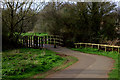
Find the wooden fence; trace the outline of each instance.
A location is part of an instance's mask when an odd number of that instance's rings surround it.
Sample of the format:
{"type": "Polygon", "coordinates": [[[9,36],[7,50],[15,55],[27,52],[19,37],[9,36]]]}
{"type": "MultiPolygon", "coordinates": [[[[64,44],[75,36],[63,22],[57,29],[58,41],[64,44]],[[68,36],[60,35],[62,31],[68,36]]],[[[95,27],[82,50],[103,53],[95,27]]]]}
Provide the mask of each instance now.
{"type": "Polygon", "coordinates": [[[120,46],[108,45],[104,44],[100,44],[88,43],[73,43],[75,44],[75,48],[82,47],[80,46],[89,47],[95,48],[94,47],[99,49],[103,49],[102,50],[104,49],[105,53],[107,51],[116,51],[120,53],[120,46]]]}
{"type": "Polygon", "coordinates": [[[62,46],[63,44],[63,40],[61,36],[53,35],[49,35],[47,36],[23,36],[19,39],[19,43],[20,42],[22,46],[24,46],[28,48],[43,48],[44,46],[44,44],[54,44],[54,47],[58,46],[62,46]]]}

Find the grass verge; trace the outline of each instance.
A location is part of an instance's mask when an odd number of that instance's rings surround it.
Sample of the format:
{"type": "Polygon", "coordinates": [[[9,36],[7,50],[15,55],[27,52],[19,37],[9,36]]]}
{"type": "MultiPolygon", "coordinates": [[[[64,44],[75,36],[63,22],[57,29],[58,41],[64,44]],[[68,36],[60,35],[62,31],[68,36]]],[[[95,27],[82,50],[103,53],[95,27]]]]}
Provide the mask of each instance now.
{"type": "Polygon", "coordinates": [[[119,78],[120,80],[120,74],[119,76],[120,68],[119,64],[120,65],[118,62],[118,61],[120,58],[119,53],[117,52],[107,52],[100,50],[99,50],[95,48],[91,48],[87,47],[88,48],[79,47],[81,48],[72,48],[72,50],[78,51],[91,54],[95,54],[109,57],[115,60],[114,66],[112,71],[107,75],[109,75],[109,79],[117,78],[118,79],[119,78]]]}
{"type": "Polygon", "coordinates": [[[45,51],[38,49],[22,48],[23,49],[12,50],[4,51],[2,54],[2,78],[6,80],[7,79],[16,79],[14,80],[18,79],[27,78],[39,73],[43,73],[48,71],[54,67],[62,65],[64,62],[65,60],[66,62],[66,58],[62,57],[58,56],[60,55],[55,55],[58,54],[49,50],[45,50],[45,51]]]}
{"type": "MultiPolygon", "coordinates": [[[[56,72],[64,69],[78,61],[79,60],[75,57],[71,56],[64,56],[65,60],[64,63],[59,66],[57,66],[50,70],[41,74],[41,73],[38,74],[31,77],[32,78],[39,78],[37,79],[41,78],[44,78],[51,74],[54,74],[56,72]]],[[[29,80],[29,78],[27,79],[29,80]]]]}

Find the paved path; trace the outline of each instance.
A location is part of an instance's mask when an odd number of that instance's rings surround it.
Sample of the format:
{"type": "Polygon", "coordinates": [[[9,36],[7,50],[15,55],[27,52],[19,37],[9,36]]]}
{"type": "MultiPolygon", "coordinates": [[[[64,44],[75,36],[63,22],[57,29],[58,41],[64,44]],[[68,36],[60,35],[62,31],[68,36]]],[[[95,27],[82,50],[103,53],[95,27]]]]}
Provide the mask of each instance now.
{"type": "Polygon", "coordinates": [[[60,53],[70,55],[78,58],[79,61],[65,69],[61,71],[59,71],[55,73],[48,76],[46,77],[49,78],[108,78],[108,75],[107,75],[110,70],[111,70],[113,66],[113,62],[114,62],[113,60],[104,56],[93,55],[91,54],[86,54],[81,52],[75,51],[73,51],[64,47],[61,47],[53,48],[53,46],[50,46],[46,45],[45,47],[50,50],[60,53]]]}

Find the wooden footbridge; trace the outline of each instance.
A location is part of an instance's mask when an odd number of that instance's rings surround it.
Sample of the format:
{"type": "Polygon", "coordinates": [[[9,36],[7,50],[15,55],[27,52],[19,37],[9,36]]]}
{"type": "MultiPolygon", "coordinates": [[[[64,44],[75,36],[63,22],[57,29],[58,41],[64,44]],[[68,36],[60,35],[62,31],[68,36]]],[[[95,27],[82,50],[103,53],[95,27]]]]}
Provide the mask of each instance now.
{"type": "Polygon", "coordinates": [[[56,48],[56,46],[62,46],[63,44],[63,40],[61,36],[55,35],[50,35],[46,36],[22,36],[19,40],[19,42],[22,44],[20,45],[28,48],[44,48],[44,44],[50,44],[54,45],[54,48],[56,48]]]}

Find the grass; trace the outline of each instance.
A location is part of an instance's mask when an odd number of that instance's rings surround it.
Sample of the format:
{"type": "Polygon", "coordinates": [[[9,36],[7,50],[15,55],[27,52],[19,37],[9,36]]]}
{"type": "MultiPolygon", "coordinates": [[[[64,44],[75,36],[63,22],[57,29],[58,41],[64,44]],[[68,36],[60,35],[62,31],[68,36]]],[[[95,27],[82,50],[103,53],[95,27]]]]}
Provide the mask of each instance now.
{"type": "Polygon", "coordinates": [[[100,50],[99,50],[95,48],[87,48],[89,47],[85,48],[82,47],[78,48],[72,48],[72,50],[78,51],[91,54],[95,54],[109,57],[115,60],[114,67],[112,68],[114,68],[109,74],[109,79],[116,78],[120,78],[119,72],[120,70],[119,64],[120,65],[118,62],[118,59],[120,59],[119,53],[117,52],[107,52],[100,50]]]}
{"type": "Polygon", "coordinates": [[[23,33],[20,35],[25,36],[34,36],[32,35],[41,36],[45,36],[49,34],[46,33],[23,33]]]}
{"type": "Polygon", "coordinates": [[[55,71],[58,71],[64,69],[69,66],[73,64],[79,60],[75,57],[71,56],[67,56],[67,59],[72,60],[65,65],[56,69],[55,71]]]}
{"type": "MultiPolygon", "coordinates": [[[[35,75],[35,78],[44,78],[50,74],[52,74],[56,72],[64,69],[78,61],[79,60],[75,57],[71,56],[67,56],[64,58],[66,58],[64,62],[65,62],[65,63],[50,70],[50,71],[40,74],[35,75]],[[68,63],[67,60],[70,60],[68,63]]],[[[33,77],[34,77],[34,76],[33,75],[33,77]]]]}
{"type": "Polygon", "coordinates": [[[2,73],[3,73],[2,75],[3,79],[7,79],[9,78],[16,79],[27,78],[34,75],[39,73],[43,73],[46,72],[54,67],[62,65],[63,63],[66,59],[62,57],[61,58],[58,54],[57,56],[56,53],[49,50],[45,50],[45,52],[42,50],[38,49],[22,48],[23,49],[11,50],[5,51],[1,54],[3,54],[2,57],[2,73]],[[44,54],[45,53],[47,54],[44,54]]]}
{"type": "MultiPolygon", "coordinates": [[[[21,36],[36,36],[34,35],[39,36],[45,36],[49,34],[45,33],[31,33],[25,32],[27,33],[21,33],[21,36]]],[[[18,34],[16,31],[15,34],[18,34]]],[[[9,35],[9,34],[8,33],[8,35],[9,35]]]]}

